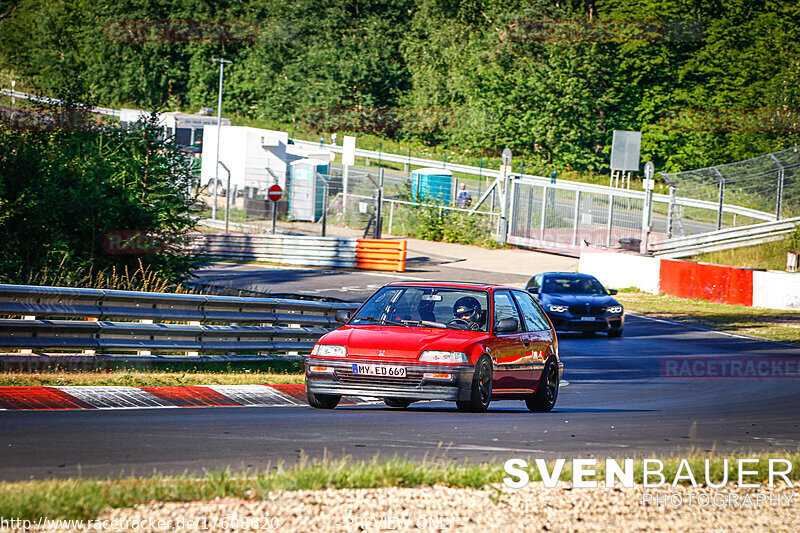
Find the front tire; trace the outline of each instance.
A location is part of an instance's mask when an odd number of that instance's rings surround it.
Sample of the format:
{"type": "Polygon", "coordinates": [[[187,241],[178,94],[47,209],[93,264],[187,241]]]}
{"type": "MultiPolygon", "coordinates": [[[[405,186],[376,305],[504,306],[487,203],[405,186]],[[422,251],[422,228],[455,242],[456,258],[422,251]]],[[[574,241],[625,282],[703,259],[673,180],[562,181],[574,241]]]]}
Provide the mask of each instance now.
{"type": "Polygon", "coordinates": [[[308,404],[312,407],[318,409],[333,409],[337,406],[341,399],[341,395],[337,395],[319,394],[311,392],[306,388],[306,393],[308,404]]]}
{"type": "Polygon", "coordinates": [[[559,385],[558,366],[554,358],[550,358],[546,363],[541,376],[539,385],[536,392],[525,400],[527,408],[531,411],[536,412],[547,412],[552,410],[557,400],[559,385]]]}
{"type": "Polygon", "coordinates": [[[491,398],[493,373],[491,359],[484,355],[477,362],[472,381],[469,400],[456,402],[459,411],[468,412],[485,412],[488,408],[491,398]]]}
{"type": "Polygon", "coordinates": [[[412,403],[412,400],[408,400],[395,398],[385,398],[384,401],[385,405],[392,408],[406,408],[412,403]]]}

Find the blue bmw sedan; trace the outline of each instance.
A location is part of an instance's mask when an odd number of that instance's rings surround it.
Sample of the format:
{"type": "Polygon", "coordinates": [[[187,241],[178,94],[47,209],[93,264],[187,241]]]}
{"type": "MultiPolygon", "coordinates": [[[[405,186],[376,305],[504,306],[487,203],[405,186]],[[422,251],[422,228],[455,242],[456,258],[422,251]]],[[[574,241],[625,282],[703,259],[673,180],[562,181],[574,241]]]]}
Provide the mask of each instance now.
{"type": "Polygon", "coordinates": [[[623,334],[624,320],[624,307],[612,297],[618,291],[605,289],[595,277],[586,274],[549,272],[536,275],[528,283],[526,288],[539,302],[550,319],[555,329],[561,331],[574,331],[590,334],[596,332],[605,332],[610,337],[619,337],[623,334]]]}

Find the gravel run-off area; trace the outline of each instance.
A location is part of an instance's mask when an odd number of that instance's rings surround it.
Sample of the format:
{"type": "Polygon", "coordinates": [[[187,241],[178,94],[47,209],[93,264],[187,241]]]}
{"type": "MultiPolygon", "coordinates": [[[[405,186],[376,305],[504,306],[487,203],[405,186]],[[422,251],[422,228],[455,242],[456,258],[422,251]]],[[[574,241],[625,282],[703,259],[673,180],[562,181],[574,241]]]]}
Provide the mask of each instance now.
{"type": "Polygon", "coordinates": [[[716,532],[743,531],[800,532],[800,499],[792,488],[777,483],[774,488],[744,489],[731,485],[716,490],[704,487],[618,488],[576,489],[566,482],[551,490],[538,483],[532,483],[522,489],[514,490],[501,486],[491,486],[480,490],[448,487],[439,485],[414,488],[394,488],[286,491],[273,493],[265,500],[239,500],[229,499],[206,502],[171,503],[155,502],[130,508],[112,510],[97,519],[104,521],[93,525],[93,531],[271,531],[294,532],[409,531],[505,532],[516,531],[712,531],[716,532]]]}

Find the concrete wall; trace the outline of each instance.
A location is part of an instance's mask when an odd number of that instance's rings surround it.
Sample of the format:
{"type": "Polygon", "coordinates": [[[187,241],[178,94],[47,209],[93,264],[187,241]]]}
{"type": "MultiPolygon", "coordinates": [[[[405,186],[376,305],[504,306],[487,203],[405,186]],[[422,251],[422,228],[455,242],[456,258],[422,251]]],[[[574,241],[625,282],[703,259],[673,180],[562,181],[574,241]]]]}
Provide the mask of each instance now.
{"type": "Polygon", "coordinates": [[[697,298],[715,302],[787,310],[800,310],[800,273],[766,272],[710,264],[654,258],[624,253],[582,251],[579,263],[579,272],[594,275],[607,287],[619,289],[633,287],[654,294],[662,293],[685,298],[697,298]]]}
{"type": "Polygon", "coordinates": [[[642,256],[636,254],[595,252],[582,250],[579,263],[579,272],[593,275],[607,287],[620,289],[634,287],[646,292],[654,294],[659,294],[659,270],[660,260],[655,258],[642,256]]]}
{"type": "Polygon", "coordinates": [[[774,272],[769,272],[754,271],[753,276],[753,306],[776,309],[793,310],[800,310],[800,273],[774,272]]]}

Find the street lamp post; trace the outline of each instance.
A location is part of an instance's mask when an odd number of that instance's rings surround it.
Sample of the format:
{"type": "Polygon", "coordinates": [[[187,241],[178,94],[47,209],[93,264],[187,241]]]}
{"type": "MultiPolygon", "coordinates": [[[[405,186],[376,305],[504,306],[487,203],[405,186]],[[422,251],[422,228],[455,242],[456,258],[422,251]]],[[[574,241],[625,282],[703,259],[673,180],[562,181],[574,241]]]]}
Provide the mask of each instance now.
{"type": "MultiPolygon", "coordinates": [[[[232,63],[232,61],[221,58],[212,58],[212,62],[219,62],[220,66],[219,87],[218,95],[217,118],[218,118],[217,123],[218,128],[217,133],[216,158],[215,165],[215,175],[213,195],[212,214],[212,219],[216,220],[217,202],[219,183],[219,163],[221,122],[222,100],[222,94],[224,70],[224,65],[232,63]]],[[[229,190],[226,194],[230,194],[229,190]]]]}

